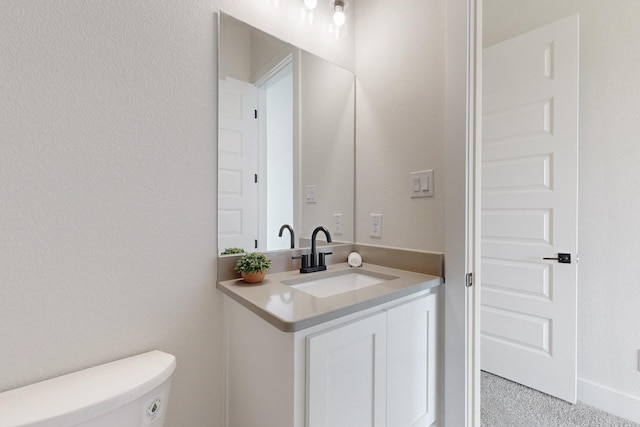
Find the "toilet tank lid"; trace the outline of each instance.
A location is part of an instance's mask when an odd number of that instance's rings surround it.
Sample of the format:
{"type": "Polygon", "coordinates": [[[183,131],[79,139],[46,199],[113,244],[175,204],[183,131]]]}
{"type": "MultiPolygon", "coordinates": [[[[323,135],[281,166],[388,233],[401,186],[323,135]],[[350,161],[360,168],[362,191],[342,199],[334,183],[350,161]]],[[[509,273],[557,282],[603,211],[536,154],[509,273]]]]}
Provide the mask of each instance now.
{"type": "Polygon", "coordinates": [[[0,394],[0,426],[14,426],[31,425],[36,426],[59,425],[56,421],[64,420],[66,425],[75,424],[116,409],[144,395],[170,378],[176,366],[176,360],[173,355],[155,350],[149,352],[104,364],[8,391],[0,394]]]}

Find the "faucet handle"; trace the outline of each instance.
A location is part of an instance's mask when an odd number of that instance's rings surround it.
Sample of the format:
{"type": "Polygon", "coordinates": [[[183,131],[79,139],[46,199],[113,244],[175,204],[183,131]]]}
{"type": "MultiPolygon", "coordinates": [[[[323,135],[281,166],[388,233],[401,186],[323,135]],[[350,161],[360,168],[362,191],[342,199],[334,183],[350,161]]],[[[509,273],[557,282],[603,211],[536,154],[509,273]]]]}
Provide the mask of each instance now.
{"type": "Polygon", "coordinates": [[[309,267],[309,254],[304,254],[297,256],[293,256],[292,259],[301,259],[301,269],[305,269],[309,267]]]}
{"type": "Polygon", "coordinates": [[[330,255],[333,253],[331,252],[321,252],[317,255],[319,256],[319,260],[318,265],[321,266],[325,266],[325,257],[326,255],[330,255]]]}

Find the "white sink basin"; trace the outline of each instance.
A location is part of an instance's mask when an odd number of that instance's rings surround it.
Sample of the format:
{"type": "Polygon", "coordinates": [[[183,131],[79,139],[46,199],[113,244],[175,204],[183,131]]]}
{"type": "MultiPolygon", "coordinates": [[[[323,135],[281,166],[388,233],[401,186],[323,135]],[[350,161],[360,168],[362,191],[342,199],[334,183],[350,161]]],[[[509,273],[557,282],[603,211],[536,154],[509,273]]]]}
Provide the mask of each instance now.
{"type": "Polygon", "coordinates": [[[343,270],[335,272],[323,273],[312,273],[307,277],[282,281],[286,284],[293,288],[319,298],[323,298],[380,284],[389,280],[397,279],[398,277],[359,269],[357,270],[343,270]]]}

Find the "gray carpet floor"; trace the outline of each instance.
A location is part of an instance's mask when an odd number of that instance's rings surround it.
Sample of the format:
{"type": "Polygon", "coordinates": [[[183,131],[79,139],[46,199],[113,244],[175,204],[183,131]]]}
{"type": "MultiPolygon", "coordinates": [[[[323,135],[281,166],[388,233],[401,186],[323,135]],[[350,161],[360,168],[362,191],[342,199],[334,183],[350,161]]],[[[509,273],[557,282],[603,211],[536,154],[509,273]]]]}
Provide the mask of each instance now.
{"type": "Polygon", "coordinates": [[[574,405],[521,385],[482,371],[481,378],[481,426],[486,427],[619,427],[640,427],[639,424],[620,418],[581,403],[574,405]]]}

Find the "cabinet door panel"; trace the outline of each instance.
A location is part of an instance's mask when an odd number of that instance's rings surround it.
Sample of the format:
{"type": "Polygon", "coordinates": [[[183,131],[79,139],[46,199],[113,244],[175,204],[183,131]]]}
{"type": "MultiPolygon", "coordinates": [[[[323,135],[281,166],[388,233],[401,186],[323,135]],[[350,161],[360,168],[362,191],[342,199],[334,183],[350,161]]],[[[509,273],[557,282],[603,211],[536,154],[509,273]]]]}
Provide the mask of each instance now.
{"type": "Polygon", "coordinates": [[[388,310],[387,327],[388,358],[387,363],[387,427],[419,427],[432,425],[435,418],[435,295],[429,295],[388,310]]]}
{"type": "Polygon", "coordinates": [[[381,427],[385,426],[386,410],[385,386],[386,374],[386,313],[383,312],[358,321],[307,337],[307,427],[381,427]]]}

